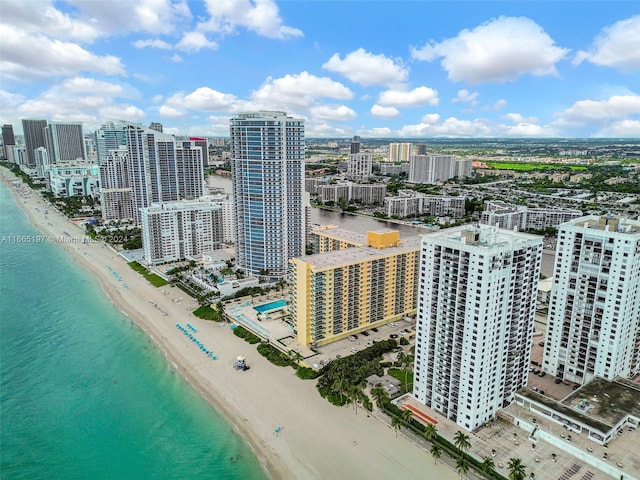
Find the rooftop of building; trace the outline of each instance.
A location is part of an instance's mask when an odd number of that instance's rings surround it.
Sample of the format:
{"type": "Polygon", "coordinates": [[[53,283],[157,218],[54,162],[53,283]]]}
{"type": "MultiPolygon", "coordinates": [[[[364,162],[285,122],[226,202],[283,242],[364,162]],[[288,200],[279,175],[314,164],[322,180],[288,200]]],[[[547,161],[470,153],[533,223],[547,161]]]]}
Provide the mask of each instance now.
{"type": "MultiPolygon", "coordinates": [[[[352,264],[357,264],[373,260],[392,256],[413,251],[418,251],[420,248],[420,236],[412,236],[401,239],[398,245],[384,248],[377,248],[365,246],[356,247],[311,255],[303,257],[302,260],[311,265],[314,269],[318,270],[335,267],[339,265],[352,264]]],[[[367,238],[363,236],[365,243],[367,238]]]]}
{"type": "Polygon", "coordinates": [[[628,415],[640,418],[640,384],[623,378],[619,377],[611,381],[597,377],[562,400],[562,404],[571,408],[612,427],[618,423],[628,415]]]}
{"type": "Polygon", "coordinates": [[[365,233],[356,232],[333,225],[324,225],[313,230],[312,233],[337,240],[360,245],[365,246],[367,241],[365,233]]]}
{"type": "Polygon", "coordinates": [[[597,230],[638,235],[640,235],[640,220],[635,220],[624,217],[612,215],[591,215],[587,216],[581,217],[566,223],[565,225],[570,225],[578,227],[584,227],[597,230]]]}
{"type": "Polygon", "coordinates": [[[502,229],[495,226],[480,224],[475,224],[471,225],[463,225],[445,229],[435,232],[423,237],[424,241],[429,241],[430,243],[447,244],[454,248],[460,248],[461,245],[466,245],[474,247],[488,248],[508,246],[515,246],[519,244],[542,243],[543,237],[538,235],[529,234],[513,230],[502,229]]]}
{"type": "Polygon", "coordinates": [[[594,379],[560,401],[555,400],[526,388],[521,389],[518,393],[524,397],[537,402],[566,416],[574,419],[605,434],[613,428],[629,414],[640,419],[640,384],[619,377],[612,381],[599,378],[594,379]]]}

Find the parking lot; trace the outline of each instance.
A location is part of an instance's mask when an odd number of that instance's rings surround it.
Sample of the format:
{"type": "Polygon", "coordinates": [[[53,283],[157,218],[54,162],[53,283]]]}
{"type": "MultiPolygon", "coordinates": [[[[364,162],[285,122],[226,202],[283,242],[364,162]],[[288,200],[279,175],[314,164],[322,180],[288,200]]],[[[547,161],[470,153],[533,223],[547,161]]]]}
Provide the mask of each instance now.
{"type": "Polygon", "coordinates": [[[317,348],[319,353],[305,359],[310,365],[320,367],[329,361],[351,355],[372,345],[376,342],[392,338],[399,341],[402,336],[408,339],[415,337],[415,319],[411,318],[407,320],[401,320],[369,329],[364,332],[354,334],[349,337],[317,348]]]}

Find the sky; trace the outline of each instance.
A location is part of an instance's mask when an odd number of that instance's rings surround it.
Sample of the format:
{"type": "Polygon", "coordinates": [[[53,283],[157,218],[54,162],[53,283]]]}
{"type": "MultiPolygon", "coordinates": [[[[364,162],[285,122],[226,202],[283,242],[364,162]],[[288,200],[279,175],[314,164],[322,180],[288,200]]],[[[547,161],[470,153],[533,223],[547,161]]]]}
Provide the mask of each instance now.
{"type": "Polygon", "coordinates": [[[41,118],[53,121],[81,121],[88,132],[108,121],[160,122],[170,134],[224,137],[229,136],[229,118],[238,112],[275,109],[305,119],[306,137],[349,138],[353,136],[411,138],[640,138],[640,1],[545,0],[533,1],[465,1],[183,0],[0,0],[0,123],[10,123],[21,134],[20,118],[41,118]]]}

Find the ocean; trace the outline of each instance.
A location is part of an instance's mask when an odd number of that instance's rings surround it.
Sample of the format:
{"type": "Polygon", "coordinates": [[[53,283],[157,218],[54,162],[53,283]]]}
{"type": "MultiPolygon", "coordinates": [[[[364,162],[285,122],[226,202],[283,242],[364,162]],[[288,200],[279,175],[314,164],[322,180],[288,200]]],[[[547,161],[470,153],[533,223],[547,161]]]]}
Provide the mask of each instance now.
{"type": "Polygon", "coordinates": [[[20,237],[41,235],[29,222],[14,200],[7,185],[0,182],[0,476],[3,480],[24,479],[70,480],[75,479],[158,479],[261,480],[267,478],[248,446],[234,431],[231,426],[176,373],[148,337],[108,300],[95,279],[77,265],[69,254],[52,243],[27,243],[20,237]]]}

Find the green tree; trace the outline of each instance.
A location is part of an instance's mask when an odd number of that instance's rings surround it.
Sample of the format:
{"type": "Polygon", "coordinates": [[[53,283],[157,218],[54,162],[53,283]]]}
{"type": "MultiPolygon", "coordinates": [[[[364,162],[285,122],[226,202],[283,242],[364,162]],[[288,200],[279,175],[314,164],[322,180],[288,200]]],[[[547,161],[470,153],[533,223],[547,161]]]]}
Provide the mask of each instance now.
{"type": "Polygon", "coordinates": [[[494,460],[490,457],[484,457],[483,460],[480,465],[481,470],[487,475],[492,475],[490,474],[494,471],[495,465],[495,464],[494,460]]]}
{"type": "Polygon", "coordinates": [[[442,449],[437,443],[433,443],[431,447],[430,452],[434,459],[434,463],[435,465],[440,458],[442,453],[442,449]]]}
{"type": "Polygon", "coordinates": [[[437,437],[437,429],[435,425],[430,423],[425,426],[424,435],[426,439],[426,440],[431,441],[435,440],[437,437]]]}
{"type": "Polygon", "coordinates": [[[410,424],[413,416],[413,412],[411,410],[407,409],[405,410],[403,410],[401,416],[402,419],[405,423],[410,424]]]}
{"type": "Polygon", "coordinates": [[[402,421],[400,417],[396,415],[395,414],[392,418],[391,424],[392,428],[394,428],[397,439],[398,430],[400,430],[402,425],[402,421]]]}
{"type": "Polygon", "coordinates": [[[456,470],[460,475],[461,480],[463,476],[467,474],[470,468],[470,465],[468,460],[466,456],[462,455],[457,458],[456,463],[456,470]]]}
{"type": "Polygon", "coordinates": [[[378,406],[379,407],[381,407],[385,401],[389,398],[386,392],[383,388],[379,387],[375,387],[371,389],[371,394],[373,398],[378,406]]]}
{"type": "Polygon", "coordinates": [[[454,443],[461,453],[467,451],[471,446],[470,440],[468,435],[459,430],[456,433],[454,437],[454,443]]]}
{"type": "Polygon", "coordinates": [[[526,476],[526,467],[522,463],[521,458],[510,458],[508,465],[509,476],[509,480],[524,480],[526,476]]]}

